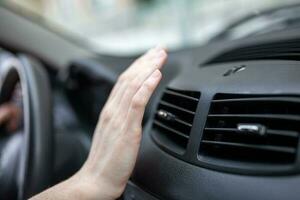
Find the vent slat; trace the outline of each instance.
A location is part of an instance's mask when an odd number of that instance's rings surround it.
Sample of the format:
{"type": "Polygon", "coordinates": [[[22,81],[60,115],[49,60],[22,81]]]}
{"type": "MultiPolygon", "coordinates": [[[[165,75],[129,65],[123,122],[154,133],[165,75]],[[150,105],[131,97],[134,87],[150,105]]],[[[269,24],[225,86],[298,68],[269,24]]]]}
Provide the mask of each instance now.
{"type": "Polygon", "coordinates": [[[172,151],[178,154],[182,154],[185,150],[188,143],[189,136],[192,128],[192,125],[199,100],[200,96],[200,92],[179,90],[172,89],[168,88],[164,92],[160,101],[158,105],[154,121],[153,126],[156,130],[153,134],[155,139],[160,141],[156,142],[161,146],[163,146],[172,151]]]}
{"type": "Polygon", "coordinates": [[[300,60],[300,44],[299,40],[288,40],[283,42],[275,42],[256,45],[252,45],[234,49],[225,52],[218,55],[205,63],[205,64],[209,64],[240,61],[255,60],[264,60],[268,59],[281,60],[300,60]]]}
{"type": "Polygon", "coordinates": [[[165,95],[166,94],[172,95],[176,97],[176,96],[179,97],[185,98],[193,101],[198,102],[199,99],[196,98],[191,96],[186,95],[181,93],[175,92],[172,90],[169,90],[165,91],[165,95]]]}
{"type": "Polygon", "coordinates": [[[185,121],[178,118],[176,118],[175,121],[189,127],[190,129],[192,126],[193,125],[185,121]]]}
{"type": "MultiPolygon", "coordinates": [[[[288,58],[299,57],[300,53],[291,52],[287,53],[275,53],[273,52],[269,54],[264,54],[254,53],[252,54],[248,53],[248,54],[235,56],[235,59],[238,60],[243,60],[247,55],[247,59],[251,60],[254,59],[269,59],[273,58],[275,59],[288,58]]],[[[232,59],[232,57],[230,55],[223,58],[223,61],[231,61],[232,59]]]]}
{"type": "Polygon", "coordinates": [[[271,97],[273,98],[265,97],[254,97],[252,98],[246,98],[228,99],[221,99],[213,100],[212,103],[226,103],[243,102],[287,102],[296,103],[300,103],[300,99],[299,98],[291,97],[271,97]]]}
{"type": "Polygon", "coordinates": [[[166,106],[166,107],[170,107],[176,109],[180,111],[185,112],[192,115],[196,115],[194,114],[196,113],[189,110],[183,108],[170,103],[164,101],[160,101],[160,104],[166,106]]]}
{"type": "Polygon", "coordinates": [[[265,151],[282,152],[282,153],[295,154],[296,152],[296,150],[294,148],[284,147],[275,146],[265,145],[245,144],[241,143],[221,142],[219,141],[213,141],[203,140],[202,143],[204,144],[217,145],[233,147],[244,148],[260,150],[265,151]]]}
{"type": "MultiPolygon", "coordinates": [[[[298,132],[294,131],[275,130],[268,129],[267,132],[267,134],[272,135],[274,135],[286,137],[292,137],[297,138],[299,134],[298,132]]],[[[234,128],[207,128],[206,126],[205,131],[211,132],[224,133],[224,134],[229,133],[234,133],[238,132],[238,130],[234,128]]]]}
{"type": "Polygon", "coordinates": [[[209,114],[208,117],[211,118],[249,118],[266,119],[278,119],[287,120],[300,121],[300,116],[288,115],[269,114],[268,114],[209,114]]]}
{"type": "Polygon", "coordinates": [[[155,120],[154,123],[156,125],[173,133],[177,134],[177,135],[187,139],[189,138],[189,136],[184,134],[184,133],[178,131],[170,127],[159,122],[155,120]]]}
{"type": "MultiPolygon", "coordinates": [[[[287,53],[300,52],[300,48],[298,47],[290,47],[287,49],[282,48],[280,49],[276,49],[276,47],[267,47],[265,48],[246,49],[242,49],[239,51],[239,55],[243,55],[257,53],[257,54],[260,53],[265,52],[266,50],[268,51],[272,51],[272,49],[274,53],[287,53]]],[[[230,52],[229,54],[226,54],[226,56],[230,56],[230,52]]]]}

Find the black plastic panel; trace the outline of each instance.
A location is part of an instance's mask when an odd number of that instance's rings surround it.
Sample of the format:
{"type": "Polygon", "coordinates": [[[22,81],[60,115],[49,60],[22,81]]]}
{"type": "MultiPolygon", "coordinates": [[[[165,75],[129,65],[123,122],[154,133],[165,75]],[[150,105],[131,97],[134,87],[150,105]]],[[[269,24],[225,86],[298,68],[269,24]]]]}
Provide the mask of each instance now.
{"type": "MultiPolygon", "coordinates": [[[[201,98],[198,105],[194,122],[185,154],[180,157],[181,160],[177,159],[175,155],[167,153],[159,148],[150,136],[153,131],[152,126],[153,118],[149,120],[144,132],[139,158],[132,179],[134,183],[159,197],[161,199],[210,199],[214,200],[225,199],[298,199],[300,192],[294,184],[300,184],[299,169],[299,165],[287,166],[269,166],[261,164],[243,165],[243,168],[240,167],[242,163],[236,162],[229,162],[223,159],[210,158],[199,154],[200,145],[211,103],[216,94],[251,95],[262,96],[266,95],[271,96],[294,96],[298,97],[300,94],[300,63],[288,61],[251,61],[247,62],[238,62],[201,68],[187,69],[169,84],[168,87],[184,90],[201,91],[201,98]],[[244,70],[225,76],[223,74],[237,66],[245,66],[244,70]]],[[[159,101],[159,98],[153,104],[152,116],[154,116],[154,111],[159,101]]],[[[299,160],[299,153],[295,159],[299,160]]]]}
{"type": "Polygon", "coordinates": [[[124,200],[159,200],[150,194],[144,191],[133,183],[131,182],[129,182],[121,199],[124,200]]]}
{"type": "Polygon", "coordinates": [[[231,200],[251,200],[255,199],[274,200],[280,200],[284,199],[295,200],[299,199],[300,191],[299,192],[300,175],[288,176],[249,176],[220,172],[213,170],[207,169],[187,163],[172,156],[161,150],[151,139],[148,133],[152,130],[150,121],[145,129],[141,148],[136,167],[132,176],[132,181],[143,190],[155,195],[158,199],[173,200],[222,200],[226,199],[231,200]]]}
{"type": "MultiPolygon", "coordinates": [[[[261,61],[259,62],[248,62],[211,66],[207,68],[187,70],[169,85],[170,87],[182,90],[195,91],[201,91],[201,98],[197,109],[194,123],[191,131],[189,144],[184,155],[180,156],[180,159],[200,166],[233,173],[260,175],[282,175],[291,174],[299,172],[299,167],[298,160],[299,155],[296,151],[296,158],[296,162],[279,165],[256,163],[243,163],[243,160],[237,160],[221,159],[203,154],[197,152],[201,149],[200,145],[203,132],[209,111],[210,105],[215,95],[220,93],[225,94],[239,95],[274,96],[299,96],[300,81],[298,77],[300,73],[300,66],[297,62],[281,61],[261,61]],[[227,76],[223,76],[227,71],[241,65],[246,69],[227,76]],[[189,79],[184,78],[189,76],[189,79]]],[[[160,142],[164,143],[163,138],[159,138],[155,140],[161,146],[160,142]]],[[[157,129],[152,133],[157,136],[157,129]]]]}

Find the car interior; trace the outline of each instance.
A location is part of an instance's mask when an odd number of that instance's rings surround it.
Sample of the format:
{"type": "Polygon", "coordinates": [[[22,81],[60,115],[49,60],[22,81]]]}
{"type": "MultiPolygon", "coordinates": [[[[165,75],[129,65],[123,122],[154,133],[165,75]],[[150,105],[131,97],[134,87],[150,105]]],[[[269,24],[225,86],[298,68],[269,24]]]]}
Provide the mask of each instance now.
{"type": "MultiPolygon", "coordinates": [[[[299,151],[300,115],[300,3],[268,9],[255,15],[248,15],[227,26],[224,30],[213,37],[206,44],[168,50],[168,60],[163,70],[163,79],[147,106],[143,122],[143,136],[136,166],[121,199],[128,200],[153,200],[160,199],[185,200],[262,199],[267,200],[300,198],[300,155],[299,151]],[[260,22],[264,25],[244,31],[243,27],[260,22]]],[[[94,130],[101,111],[118,76],[143,52],[122,56],[99,53],[86,44],[69,35],[52,29],[42,24],[40,18],[29,17],[13,7],[3,4],[0,8],[0,104],[10,101],[17,87],[22,91],[23,127],[21,132],[11,135],[1,128],[0,143],[0,199],[26,199],[68,178],[81,167],[88,155],[94,130]]]]}

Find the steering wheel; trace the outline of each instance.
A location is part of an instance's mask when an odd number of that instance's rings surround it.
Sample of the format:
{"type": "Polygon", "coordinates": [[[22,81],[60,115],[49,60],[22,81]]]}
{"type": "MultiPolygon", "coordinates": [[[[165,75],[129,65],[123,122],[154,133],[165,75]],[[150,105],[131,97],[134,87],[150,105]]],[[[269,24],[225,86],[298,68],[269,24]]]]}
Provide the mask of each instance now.
{"type": "Polygon", "coordinates": [[[38,62],[26,55],[20,55],[16,56],[6,53],[0,53],[0,104],[10,101],[12,94],[17,83],[20,83],[22,93],[23,117],[23,129],[22,133],[14,134],[0,134],[0,198],[21,200],[26,199],[50,186],[53,167],[53,151],[52,112],[51,93],[49,81],[47,74],[42,66],[38,62]]]}

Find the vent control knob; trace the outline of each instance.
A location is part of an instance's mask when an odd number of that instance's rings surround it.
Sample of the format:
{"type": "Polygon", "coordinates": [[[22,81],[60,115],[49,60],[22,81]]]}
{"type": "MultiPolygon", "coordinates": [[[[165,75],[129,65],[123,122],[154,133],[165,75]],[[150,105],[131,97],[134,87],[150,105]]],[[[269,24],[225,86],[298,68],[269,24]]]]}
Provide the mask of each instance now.
{"type": "Polygon", "coordinates": [[[176,116],[173,114],[164,110],[161,109],[157,111],[157,113],[158,117],[159,117],[165,120],[172,121],[176,119],[176,116]]]}
{"type": "Polygon", "coordinates": [[[267,132],[267,128],[263,125],[259,124],[238,124],[237,127],[238,131],[241,132],[245,133],[252,134],[259,136],[265,136],[267,132]]]}

